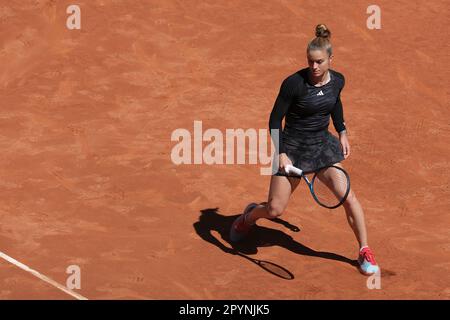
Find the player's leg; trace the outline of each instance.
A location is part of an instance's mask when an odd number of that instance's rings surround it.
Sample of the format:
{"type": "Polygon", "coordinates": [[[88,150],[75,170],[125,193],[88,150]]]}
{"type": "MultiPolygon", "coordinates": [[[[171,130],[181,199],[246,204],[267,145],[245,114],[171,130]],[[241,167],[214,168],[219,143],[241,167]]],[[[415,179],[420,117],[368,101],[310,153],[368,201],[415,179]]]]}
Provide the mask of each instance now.
{"type": "MultiPolygon", "coordinates": [[[[358,260],[362,272],[366,274],[371,274],[376,273],[379,269],[372,252],[368,246],[367,237],[367,233],[363,208],[362,207],[353,190],[352,191],[351,187],[347,198],[343,204],[346,214],[347,220],[356,237],[357,241],[358,241],[360,250],[358,260]]],[[[330,175],[322,179],[335,194],[342,194],[342,187],[339,182],[339,175],[330,175]]],[[[341,163],[336,163],[335,165],[344,169],[341,163]]]]}
{"type": "Polygon", "coordinates": [[[282,176],[273,175],[271,178],[268,197],[268,201],[262,204],[257,205],[252,211],[248,213],[247,220],[249,224],[253,224],[260,218],[274,219],[281,216],[288,204],[289,199],[291,195],[297,187],[301,179],[282,176]]]}
{"type": "MultiPolygon", "coordinates": [[[[362,207],[351,187],[347,198],[343,204],[346,214],[348,222],[354,233],[356,237],[360,247],[367,246],[367,234],[365,222],[364,212],[362,207]]],[[[338,176],[334,176],[331,186],[333,192],[342,194],[342,187],[339,183],[338,176]]],[[[340,167],[344,169],[341,163],[337,163],[333,165],[340,167]]]]}
{"type": "Polygon", "coordinates": [[[273,175],[271,178],[268,201],[261,204],[252,203],[247,206],[242,215],[235,220],[231,227],[230,234],[230,239],[235,242],[243,239],[248,233],[251,227],[258,219],[262,218],[273,219],[281,215],[287,205],[290,196],[300,182],[300,179],[290,178],[283,176],[277,176],[273,175]]]}

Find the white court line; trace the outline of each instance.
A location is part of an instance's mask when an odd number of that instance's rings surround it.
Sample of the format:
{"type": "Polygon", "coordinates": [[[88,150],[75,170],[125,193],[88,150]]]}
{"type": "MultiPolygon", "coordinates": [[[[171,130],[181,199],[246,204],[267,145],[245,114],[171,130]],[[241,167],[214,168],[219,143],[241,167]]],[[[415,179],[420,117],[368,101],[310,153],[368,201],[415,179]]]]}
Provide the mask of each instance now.
{"type": "Polygon", "coordinates": [[[30,273],[40,279],[59,289],[64,292],[79,300],[88,300],[87,298],[75,292],[60,284],[48,277],[44,275],[43,275],[37,271],[30,268],[22,263],[7,255],[0,251],[0,258],[2,258],[7,261],[13,264],[23,270],[30,273]]]}

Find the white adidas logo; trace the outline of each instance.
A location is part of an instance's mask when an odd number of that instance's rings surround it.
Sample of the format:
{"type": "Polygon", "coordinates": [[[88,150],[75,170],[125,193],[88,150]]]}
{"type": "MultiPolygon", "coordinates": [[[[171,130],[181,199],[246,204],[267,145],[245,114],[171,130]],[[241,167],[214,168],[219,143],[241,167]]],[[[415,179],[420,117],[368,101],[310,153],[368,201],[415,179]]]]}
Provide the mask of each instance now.
{"type": "Polygon", "coordinates": [[[322,89],[318,94],[317,92],[317,96],[321,96],[325,94],[322,92],[322,89]]]}

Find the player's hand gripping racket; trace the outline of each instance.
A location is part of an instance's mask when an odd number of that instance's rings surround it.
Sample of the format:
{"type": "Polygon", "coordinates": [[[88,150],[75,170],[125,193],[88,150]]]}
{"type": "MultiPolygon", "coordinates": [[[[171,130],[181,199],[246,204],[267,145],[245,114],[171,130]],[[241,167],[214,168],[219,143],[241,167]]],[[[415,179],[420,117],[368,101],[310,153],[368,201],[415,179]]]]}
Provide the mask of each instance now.
{"type": "Polygon", "coordinates": [[[310,182],[308,178],[301,169],[297,168],[292,165],[287,165],[285,168],[285,172],[287,176],[292,177],[304,178],[315,201],[320,205],[327,208],[333,209],[338,207],[344,203],[350,191],[350,178],[346,171],[342,168],[334,165],[323,168],[315,172],[310,182]]]}

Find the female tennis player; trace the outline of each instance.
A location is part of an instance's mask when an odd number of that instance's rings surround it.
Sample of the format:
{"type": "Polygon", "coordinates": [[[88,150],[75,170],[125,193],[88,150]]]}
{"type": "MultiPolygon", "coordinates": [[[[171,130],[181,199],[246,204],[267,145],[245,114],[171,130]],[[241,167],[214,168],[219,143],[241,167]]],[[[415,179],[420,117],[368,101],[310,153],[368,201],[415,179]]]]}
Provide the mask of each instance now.
{"type": "MultiPolygon", "coordinates": [[[[294,178],[279,174],[288,165],[293,165],[307,173],[315,172],[320,169],[332,165],[342,167],[341,161],[347,158],[350,154],[350,147],[347,136],[340,95],[345,83],[344,75],[331,69],[331,62],[333,57],[330,39],[331,31],[323,24],[318,24],[316,28],[316,37],[309,42],[306,52],[309,66],[296,72],[285,79],[282,83],[272,111],[270,117],[269,124],[270,130],[279,129],[280,135],[279,141],[273,141],[278,144],[279,154],[279,172],[271,176],[268,201],[260,204],[252,203],[245,208],[244,213],[235,220],[230,231],[230,240],[235,241],[243,240],[257,220],[261,218],[273,219],[280,216],[286,208],[290,196],[299,184],[300,179],[294,178]],[[334,127],[339,135],[339,140],[327,130],[331,114],[334,127]],[[281,131],[283,117],[286,125],[281,131]]],[[[349,224],[354,233],[359,244],[359,252],[358,261],[360,271],[367,276],[376,273],[380,270],[368,245],[364,214],[363,210],[354,192],[350,189],[348,196],[343,204],[349,224]]]]}

